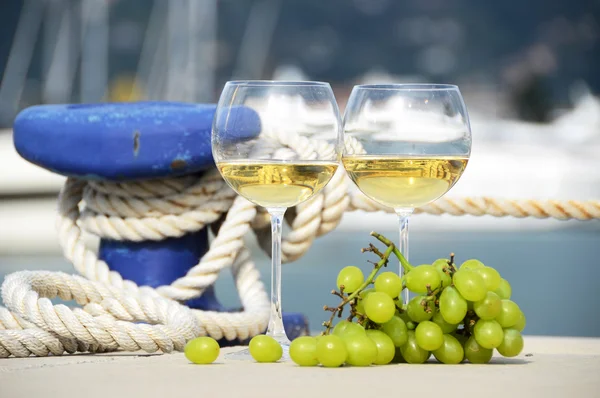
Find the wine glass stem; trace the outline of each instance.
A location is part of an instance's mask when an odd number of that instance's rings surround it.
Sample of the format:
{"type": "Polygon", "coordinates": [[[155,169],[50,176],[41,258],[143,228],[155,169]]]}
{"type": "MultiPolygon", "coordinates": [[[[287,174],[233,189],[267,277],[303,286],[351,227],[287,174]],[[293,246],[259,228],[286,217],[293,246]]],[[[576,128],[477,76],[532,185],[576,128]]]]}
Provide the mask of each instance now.
{"type": "Polygon", "coordinates": [[[284,327],[282,318],[281,299],[281,250],[282,228],[283,217],[287,208],[272,208],[268,210],[271,218],[272,244],[272,259],[271,282],[271,309],[270,318],[267,331],[267,335],[271,336],[280,343],[289,343],[284,327]]]}
{"type": "MultiPolygon", "coordinates": [[[[409,260],[409,237],[408,232],[409,216],[413,213],[413,209],[396,209],[396,214],[398,215],[399,223],[399,241],[398,248],[408,262],[409,260]]],[[[404,304],[407,304],[409,300],[409,293],[408,289],[404,289],[403,294],[403,300],[404,304]]],[[[404,269],[400,263],[400,275],[404,275],[404,269]]]]}

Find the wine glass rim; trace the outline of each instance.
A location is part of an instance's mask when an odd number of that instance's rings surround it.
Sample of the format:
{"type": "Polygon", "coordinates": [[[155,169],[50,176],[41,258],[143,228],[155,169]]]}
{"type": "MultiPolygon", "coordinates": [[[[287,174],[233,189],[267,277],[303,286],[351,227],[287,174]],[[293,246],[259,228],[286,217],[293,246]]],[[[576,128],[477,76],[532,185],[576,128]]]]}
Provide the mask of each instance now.
{"type": "Polygon", "coordinates": [[[321,86],[328,87],[331,85],[329,83],[320,81],[305,81],[297,80],[299,81],[285,80],[233,80],[226,83],[227,85],[244,86],[254,86],[258,87],[263,86],[321,86]]]}
{"type": "Polygon", "coordinates": [[[458,90],[458,86],[451,84],[423,83],[399,83],[395,84],[364,84],[353,86],[357,89],[378,90],[412,91],[437,91],[454,90],[458,90]]]}

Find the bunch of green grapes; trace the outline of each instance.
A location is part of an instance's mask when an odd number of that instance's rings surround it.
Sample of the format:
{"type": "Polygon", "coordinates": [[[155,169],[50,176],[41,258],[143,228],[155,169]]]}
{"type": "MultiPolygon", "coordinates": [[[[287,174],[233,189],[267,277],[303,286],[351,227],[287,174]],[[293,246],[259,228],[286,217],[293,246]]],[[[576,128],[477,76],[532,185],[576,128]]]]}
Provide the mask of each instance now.
{"type": "Polygon", "coordinates": [[[495,270],[474,259],[465,261],[457,270],[452,259],[438,259],[432,264],[426,264],[413,267],[402,258],[403,263],[408,270],[402,278],[392,272],[374,273],[366,280],[361,270],[353,265],[340,270],[337,280],[339,292],[333,292],[344,299],[339,307],[326,309],[334,313],[330,321],[324,323],[326,330],[323,335],[315,337],[305,336],[295,339],[290,346],[290,357],[299,366],[315,366],[319,364],[326,367],[383,365],[390,363],[424,363],[433,355],[437,361],[447,364],[457,364],[466,361],[478,364],[490,362],[494,349],[507,358],[516,356],[523,350],[523,338],[521,334],[526,322],[525,316],[516,303],[510,300],[512,286],[495,270]],[[332,321],[337,312],[340,316],[344,305],[350,305],[350,316],[333,325],[332,321]],[[406,288],[415,295],[406,306],[402,305],[401,293],[406,288]]]}

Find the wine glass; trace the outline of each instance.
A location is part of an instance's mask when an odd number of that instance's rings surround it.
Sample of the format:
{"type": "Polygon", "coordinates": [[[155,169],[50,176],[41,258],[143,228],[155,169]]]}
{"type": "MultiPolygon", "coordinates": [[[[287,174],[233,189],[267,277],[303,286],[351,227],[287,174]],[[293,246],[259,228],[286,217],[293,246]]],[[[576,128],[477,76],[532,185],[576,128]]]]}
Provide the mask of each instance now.
{"type": "Polygon", "coordinates": [[[271,218],[272,241],[271,312],[266,334],[276,339],[284,349],[284,359],[290,343],[285,331],[282,319],[281,294],[281,240],[283,216],[286,210],[308,200],[324,188],[341,164],[342,140],[341,119],[333,91],[328,83],[307,81],[230,81],[225,84],[218,103],[212,129],[212,151],[218,169],[226,182],[240,195],[257,205],[266,208],[271,218]],[[253,131],[245,121],[249,120],[247,112],[240,112],[244,109],[254,111],[260,119],[260,128],[253,131]]]}
{"type": "MultiPolygon", "coordinates": [[[[356,143],[345,147],[342,161],[347,173],[361,192],[382,206],[393,208],[399,219],[399,250],[408,260],[408,220],[414,209],[432,202],[446,194],[457,182],[466,168],[471,153],[471,130],[466,106],[458,87],[454,85],[436,84],[390,84],[386,85],[358,85],[353,88],[346,107],[343,124],[345,139],[356,143]]],[[[406,288],[403,300],[406,305],[410,296],[406,288]]],[[[405,272],[400,265],[400,273],[405,272]]]]}

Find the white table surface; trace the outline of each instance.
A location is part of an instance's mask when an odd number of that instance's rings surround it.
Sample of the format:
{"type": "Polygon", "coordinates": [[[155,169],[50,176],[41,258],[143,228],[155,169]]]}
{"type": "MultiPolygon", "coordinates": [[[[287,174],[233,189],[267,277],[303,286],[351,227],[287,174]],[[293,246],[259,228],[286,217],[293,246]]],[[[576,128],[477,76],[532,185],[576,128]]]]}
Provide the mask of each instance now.
{"type": "Polygon", "coordinates": [[[318,367],[302,368],[288,362],[271,364],[224,360],[222,355],[240,347],[222,349],[220,358],[212,365],[191,365],[181,353],[167,354],[126,353],[95,355],[72,355],[44,358],[16,358],[0,359],[0,398],[69,397],[93,398],[148,397],[184,398],[191,397],[286,397],[362,397],[419,397],[460,398],[524,397],[539,398],[558,397],[600,397],[600,339],[538,337],[526,336],[523,353],[515,358],[494,357],[490,364],[482,365],[465,364],[457,365],[443,365],[432,362],[422,365],[403,364],[364,368],[349,367],[330,369],[318,367]]]}

